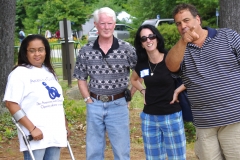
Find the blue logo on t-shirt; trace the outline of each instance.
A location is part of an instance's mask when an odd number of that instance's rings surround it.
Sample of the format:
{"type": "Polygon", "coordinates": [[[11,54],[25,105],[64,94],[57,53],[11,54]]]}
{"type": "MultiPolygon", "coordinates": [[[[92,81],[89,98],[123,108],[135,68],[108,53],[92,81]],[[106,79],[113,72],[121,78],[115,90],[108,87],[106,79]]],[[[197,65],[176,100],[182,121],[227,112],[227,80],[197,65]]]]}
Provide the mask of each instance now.
{"type": "Polygon", "coordinates": [[[60,95],[55,87],[50,87],[44,82],[42,82],[42,83],[48,91],[49,95],[49,96],[51,99],[55,99],[56,97],[60,97],[60,95]]]}

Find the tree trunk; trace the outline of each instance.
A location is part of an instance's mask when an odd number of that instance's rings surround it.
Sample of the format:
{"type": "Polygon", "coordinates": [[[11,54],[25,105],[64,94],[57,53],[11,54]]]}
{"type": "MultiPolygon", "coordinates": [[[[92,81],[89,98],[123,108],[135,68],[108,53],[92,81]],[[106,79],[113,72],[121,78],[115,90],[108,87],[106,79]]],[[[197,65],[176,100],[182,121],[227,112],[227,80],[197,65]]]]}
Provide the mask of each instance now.
{"type": "Polygon", "coordinates": [[[240,20],[239,22],[240,16],[240,5],[239,0],[221,0],[219,1],[220,5],[220,16],[219,14],[220,22],[220,28],[230,28],[236,31],[240,34],[240,20]]]}
{"type": "Polygon", "coordinates": [[[16,0],[0,0],[0,113],[2,113],[5,109],[4,104],[2,101],[4,94],[7,81],[8,74],[10,73],[14,63],[14,38],[15,20],[16,10],[15,12],[16,4],[16,0]]]}

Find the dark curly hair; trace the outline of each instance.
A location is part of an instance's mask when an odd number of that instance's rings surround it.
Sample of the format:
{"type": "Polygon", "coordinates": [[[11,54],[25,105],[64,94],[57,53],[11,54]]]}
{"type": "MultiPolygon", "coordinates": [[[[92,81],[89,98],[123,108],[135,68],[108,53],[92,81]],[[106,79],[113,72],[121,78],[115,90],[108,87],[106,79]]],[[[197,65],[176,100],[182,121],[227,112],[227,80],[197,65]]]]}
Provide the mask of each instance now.
{"type": "Polygon", "coordinates": [[[176,14],[183,10],[187,10],[191,13],[193,17],[199,16],[201,21],[201,18],[198,11],[195,6],[194,6],[190,4],[183,3],[178,5],[174,8],[174,9],[172,13],[172,15],[174,18],[176,14]]]}
{"type": "Polygon", "coordinates": [[[146,24],[147,25],[143,25],[138,28],[134,42],[134,47],[136,48],[136,52],[138,57],[138,61],[143,62],[143,61],[147,61],[148,60],[148,56],[146,51],[145,48],[142,47],[142,42],[140,40],[141,38],[140,33],[142,30],[143,29],[148,29],[152,31],[156,36],[157,42],[158,42],[157,45],[157,49],[162,53],[167,54],[167,50],[164,47],[164,40],[162,36],[156,27],[152,25],[146,24]]]}
{"type": "Polygon", "coordinates": [[[46,54],[44,62],[44,64],[52,74],[56,77],[56,76],[55,72],[51,63],[51,51],[49,43],[47,39],[41,35],[35,34],[34,35],[30,35],[25,38],[24,39],[21,44],[18,54],[18,61],[17,65],[13,68],[13,70],[19,66],[23,66],[28,68],[32,66],[32,65],[29,61],[27,57],[27,48],[30,42],[34,40],[41,40],[44,45],[46,54]]]}

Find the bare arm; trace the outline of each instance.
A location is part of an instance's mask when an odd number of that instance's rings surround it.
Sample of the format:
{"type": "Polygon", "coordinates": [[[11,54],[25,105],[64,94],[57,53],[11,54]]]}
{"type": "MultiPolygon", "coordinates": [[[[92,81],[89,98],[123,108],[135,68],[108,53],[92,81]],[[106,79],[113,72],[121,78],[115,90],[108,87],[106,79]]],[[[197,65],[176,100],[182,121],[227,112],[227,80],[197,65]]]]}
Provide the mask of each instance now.
{"type": "Polygon", "coordinates": [[[182,62],[187,43],[182,40],[182,37],[170,50],[167,55],[165,61],[166,65],[171,72],[177,72],[179,70],[181,62],[182,62]]]}
{"type": "Polygon", "coordinates": [[[134,71],[133,71],[130,79],[132,86],[136,88],[135,89],[140,91],[145,88],[144,87],[142,84],[142,80],[143,82],[142,78],[140,81],[140,78],[136,72],[134,71]]]}
{"type": "MultiPolygon", "coordinates": [[[[131,90],[131,96],[133,97],[134,94],[138,89],[132,85],[131,90]]],[[[143,79],[139,77],[138,80],[142,85],[143,79]]],[[[132,83],[132,82],[131,81],[131,83],[132,83]]]]}
{"type": "MultiPolygon", "coordinates": [[[[87,81],[83,80],[78,80],[78,85],[80,92],[83,97],[83,98],[90,97],[90,94],[88,88],[87,81]]],[[[87,100],[87,103],[93,102],[91,98],[87,100]]]]}
{"type": "Polygon", "coordinates": [[[138,90],[143,94],[144,98],[144,104],[146,104],[145,99],[145,89],[143,85],[142,84],[143,79],[139,77],[137,73],[134,71],[133,70],[130,80],[132,84],[132,87],[133,85],[136,89],[137,90],[138,90]]]}
{"type": "MultiPolygon", "coordinates": [[[[36,126],[36,127],[35,129],[35,125],[29,120],[27,116],[25,116],[18,121],[18,122],[22,124],[24,127],[28,129],[30,133],[33,137],[34,140],[39,140],[43,139],[43,134],[41,130],[36,126]]],[[[9,101],[6,101],[6,106],[10,112],[11,114],[12,115],[13,115],[18,111],[21,109],[19,105],[17,103],[9,101]]]]}
{"type": "Polygon", "coordinates": [[[182,85],[175,89],[173,96],[173,100],[169,103],[172,104],[176,101],[177,102],[179,102],[178,97],[179,93],[180,93],[186,89],[185,85],[183,83],[182,85]]]}
{"type": "Polygon", "coordinates": [[[199,35],[194,31],[195,27],[191,27],[189,30],[189,28],[185,28],[185,30],[182,34],[180,39],[170,50],[167,55],[165,60],[167,68],[172,72],[177,72],[179,70],[181,62],[182,62],[186,48],[188,42],[195,42],[199,39],[199,35]]]}

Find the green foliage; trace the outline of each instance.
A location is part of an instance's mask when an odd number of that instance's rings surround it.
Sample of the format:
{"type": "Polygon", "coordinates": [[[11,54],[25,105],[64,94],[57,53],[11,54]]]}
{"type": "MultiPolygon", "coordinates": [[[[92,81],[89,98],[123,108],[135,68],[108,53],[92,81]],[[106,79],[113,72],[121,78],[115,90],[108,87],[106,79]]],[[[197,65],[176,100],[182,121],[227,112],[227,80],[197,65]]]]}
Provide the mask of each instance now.
{"type": "Polygon", "coordinates": [[[98,0],[95,4],[91,4],[93,5],[93,10],[92,12],[97,9],[104,7],[108,7],[112,9],[116,12],[116,15],[123,10],[123,9],[122,5],[127,3],[127,0],[100,0],[99,2],[98,0]]]}
{"type": "Polygon", "coordinates": [[[12,115],[8,112],[7,112],[3,114],[2,113],[0,120],[0,137],[1,141],[7,141],[7,140],[12,138],[16,136],[17,135],[17,131],[16,127],[12,121],[11,116],[12,115]]]}
{"type": "Polygon", "coordinates": [[[16,46],[14,48],[14,64],[16,64],[18,60],[18,52],[19,48],[20,47],[16,46]]]}
{"type": "Polygon", "coordinates": [[[126,41],[133,45],[134,45],[134,40],[136,35],[137,29],[134,29],[130,31],[130,38],[124,40],[126,41]]]}
{"type": "Polygon", "coordinates": [[[176,44],[176,43],[180,38],[180,36],[177,29],[175,24],[170,24],[172,25],[166,24],[164,24],[160,26],[159,25],[158,29],[162,35],[164,39],[165,44],[165,48],[169,50],[169,48],[170,50],[172,46],[176,44]]]}
{"type": "Polygon", "coordinates": [[[91,5],[86,5],[84,1],[74,0],[17,0],[16,31],[17,34],[21,28],[24,28],[26,34],[35,34],[42,30],[45,31],[45,30],[49,30],[54,33],[59,27],[59,21],[62,21],[64,17],[65,18],[66,18],[72,22],[72,29],[75,30],[75,29],[80,30],[81,28],[81,24],[84,24],[86,20],[92,12],[91,5]]]}
{"type": "Polygon", "coordinates": [[[64,101],[64,105],[66,117],[68,120],[69,125],[72,126],[78,122],[85,122],[86,120],[86,105],[84,101],[82,100],[78,101],[74,100],[66,99],[64,101]]]}
{"type": "Polygon", "coordinates": [[[195,141],[195,137],[196,133],[195,134],[196,131],[194,126],[192,122],[184,122],[185,132],[186,139],[187,143],[191,143],[195,141]]]}
{"type": "Polygon", "coordinates": [[[21,0],[17,0],[16,3],[16,11],[15,26],[15,30],[17,34],[19,32],[21,28],[24,28],[22,21],[24,18],[25,16],[26,18],[26,13],[23,5],[23,1],[21,0]]]}
{"type": "Polygon", "coordinates": [[[138,18],[133,20],[133,22],[136,26],[136,27],[140,25],[145,19],[149,19],[156,18],[156,15],[159,14],[160,2],[162,1],[154,1],[154,2],[151,0],[128,0],[128,5],[125,5],[125,7],[130,14],[131,15],[138,18]]]}
{"type": "Polygon", "coordinates": [[[189,3],[195,5],[199,12],[202,19],[207,21],[211,25],[210,26],[215,24],[216,22],[216,18],[215,14],[216,8],[219,8],[219,0],[170,0],[172,1],[166,0],[162,0],[158,1],[152,0],[128,0],[128,3],[124,6],[127,10],[132,16],[136,17],[137,18],[133,20],[134,24],[132,24],[138,26],[146,19],[151,19],[155,18],[159,14],[161,19],[162,18],[173,18],[172,13],[173,10],[176,5],[182,3],[189,3]]]}
{"type": "Polygon", "coordinates": [[[26,17],[22,17],[22,22],[24,26],[24,30],[26,35],[30,34],[34,34],[38,33],[38,26],[40,22],[38,18],[38,14],[43,12],[44,5],[46,1],[47,0],[23,0],[22,5],[23,8],[24,6],[25,16],[26,17]]]}
{"type": "Polygon", "coordinates": [[[55,32],[59,27],[59,21],[62,21],[64,17],[65,18],[70,21],[71,21],[71,26],[72,30],[80,30],[81,28],[81,24],[84,24],[86,20],[92,12],[91,11],[91,6],[87,5],[87,7],[83,1],[75,0],[47,0],[42,9],[42,11],[38,16],[39,19],[43,25],[43,30],[47,30],[48,28],[51,32],[55,32]]]}

